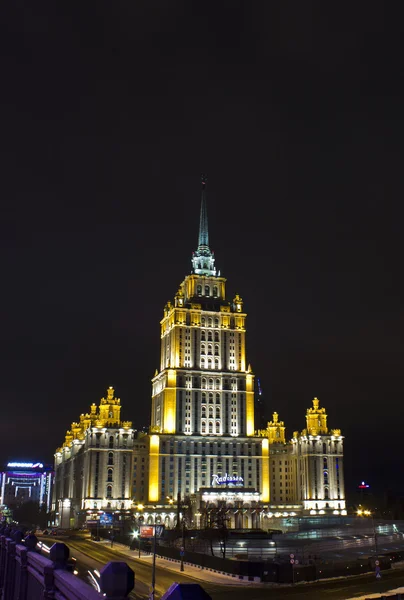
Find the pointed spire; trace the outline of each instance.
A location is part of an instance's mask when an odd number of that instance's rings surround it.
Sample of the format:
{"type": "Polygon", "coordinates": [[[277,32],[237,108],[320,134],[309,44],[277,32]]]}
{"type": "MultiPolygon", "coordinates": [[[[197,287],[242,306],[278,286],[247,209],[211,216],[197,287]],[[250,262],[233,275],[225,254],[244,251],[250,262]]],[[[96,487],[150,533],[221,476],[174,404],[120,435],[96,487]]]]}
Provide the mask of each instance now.
{"type": "Polygon", "coordinates": [[[202,174],[201,179],[201,201],[200,218],[198,244],[198,249],[192,254],[192,259],[193,273],[210,277],[216,275],[215,261],[214,254],[209,247],[208,222],[207,211],[206,192],[207,176],[202,174]]]}
{"type": "Polygon", "coordinates": [[[207,176],[203,174],[201,176],[201,202],[200,219],[199,232],[198,245],[198,249],[202,246],[209,247],[208,222],[207,211],[206,194],[207,176]]]}

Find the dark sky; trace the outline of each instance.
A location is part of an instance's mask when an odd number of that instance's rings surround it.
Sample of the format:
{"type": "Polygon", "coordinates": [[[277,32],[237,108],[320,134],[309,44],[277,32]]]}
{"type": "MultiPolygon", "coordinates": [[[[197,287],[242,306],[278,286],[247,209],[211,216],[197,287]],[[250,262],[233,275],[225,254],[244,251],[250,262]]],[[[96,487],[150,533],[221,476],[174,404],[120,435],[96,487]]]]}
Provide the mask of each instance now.
{"type": "Polygon", "coordinates": [[[210,239],[221,274],[228,278],[229,299],[236,291],[243,297],[248,315],[248,358],[261,382],[269,413],[277,409],[290,434],[305,426],[305,412],[315,395],[328,410],[330,427],[340,427],[346,437],[346,477],[350,490],[364,477],[378,490],[402,486],[404,284],[402,263],[404,123],[402,14],[395,10],[399,3],[243,2],[237,0],[208,2],[179,1],[40,3],[23,0],[4,4],[0,20],[1,68],[1,237],[2,293],[0,462],[10,458],[49,461],[71,423],[113,384],[123,404],[123,416],[139,427],[149,424],[150,380],[159,364],[160,321],[164,305],[190,270],[191,251],[197,248],[201,172],[207,172],[210,239]]]}

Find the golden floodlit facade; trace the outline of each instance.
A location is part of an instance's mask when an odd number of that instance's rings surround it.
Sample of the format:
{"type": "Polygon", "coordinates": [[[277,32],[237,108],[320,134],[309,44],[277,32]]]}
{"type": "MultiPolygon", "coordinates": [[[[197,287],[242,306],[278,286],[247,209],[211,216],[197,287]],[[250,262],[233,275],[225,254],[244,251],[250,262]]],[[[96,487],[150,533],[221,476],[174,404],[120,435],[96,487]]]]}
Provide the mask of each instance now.
{"type": "Polygon", "coordinates": [[[255,435],[254,422],[254,375],[246,357],[246,315],[241,297],[237,294],[230,302],[226,297],[226,280],[216,269],[214,255],[209,246],[206,194],[206,180],[203,176],[198,248],[192,255],[192,271],[180,285],[172,302],[167,302],[161,322],[161,350],[160,367],[152,382],[152,396],[149,477],[149,503],[164,505],[177,498],[194,498],[193,505],[198,513],[202,507],[223,498],[232,507],[242,504],[246,510],[234,512],[233,527],[256,526],[258,503],[268,504],[270,500],[269,461],[269,444],[267,439],[255,435]]]}
{"type": "Polygon", "coordinates": [[[299,435],[296,431],[291,441],[286,440],[284,423],[279,421],[276,412],[265,430],[255,431],[254,414],[254,374],[248,362],[246,347],[246,315],[242,298],[237,294],[230,302],[226,297],[226,280],[216,268],[214,255],[209,246],[206,194],[206,179],[202,176],[201,203],[198,246],[192,257],[192,270],[180,285],[174,299],[165,305],[161,326],[160,367],[152,381],[152,400],[149,450],[148,509],[144,515],[150,523],[156,519],[170,527],[178,516],[171,508],[185,503],[192,508],[193,526],[202,527],[209,523],[208,512],[225,504],[227,525],[238,529],[282,526],[281,520],[299,515],[346,515],[343,473],[343,438],[339,430],[328,431],[326,411],[315,398],[306,416],[306,428],[299,435]]]}
{"type": "Polygon", "coordinates": [[[120,399],[115,397],[113,388],[109,387],[105,398],[101,399],[98,407],[93,402],[89,413],[81,415],[79,421],[71,423],[71,428],[67,431],[63,445],[55,451],[55,475],[52,508],[54,524],[65,528],[82,526],[85,521],[99,518],[99,514],[108,513],[115,514],[117,519],[130,513],[132,501],[134,446],[135,434],[130,421],[121,421],[121,406],[120,399]]]}
{"type": "Polygon", "coordinates": [[[219,514],[224,515],[227,527],[238,529],[283,529],[289,527],[295,517],[304,515],[311,517],[346,515],[343,467],[343,438],[340,429],[328,429],[326,410],[316,397],[306,413],[306,427],[287,441],[285,425],[276,411],[265,429],[256,430],[254,374],[248,360],[246,342],[246,314],[242,297],[237,294],[230,300],[226,298],[226,280],[216,268],[214,255],[209,245],[206,193],[206,178],[202,177],[198,247],[192,255],[192,269],[179,286],[173,300],[166,303],[160,323],[160,365],[152,381],[151,424],[148,434],[132,430],[132,422],[120,421],[121,404],[110,387],[97,408],[93,403],[89,414],[81,415],[79,423],[72,423],[62,446],[55,453],[55,484],[53,490],[54,523],[66,527],[107,518],[120,519],[135,518],[138,522],[163,523],[170,529],[186,516],[187,528],[212,526],[219,514]]]}

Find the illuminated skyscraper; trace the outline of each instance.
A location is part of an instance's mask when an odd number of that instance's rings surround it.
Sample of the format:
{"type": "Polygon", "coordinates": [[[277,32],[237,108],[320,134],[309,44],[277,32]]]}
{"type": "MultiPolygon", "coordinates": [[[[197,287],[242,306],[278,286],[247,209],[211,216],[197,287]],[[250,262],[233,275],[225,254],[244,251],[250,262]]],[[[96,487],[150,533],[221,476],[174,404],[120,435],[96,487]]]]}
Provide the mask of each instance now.
{"type": "Polygon", "coordinates": [[[165,503],[170,497],[197,495],[204,501],[215,498],[215,493],[226,491],[228,498],[240,498],[251,507],[254,502],[269,503],[269,482],[268,439],[254,436],[254,375],[246,357],[246,315],[242,299],[237,293],[231,302],[226,297],[226,280],[216,268],[214,255],[209,245],[206,193],[206,179],[203,175],[201,185],[201,203],[198,246],[191,259],[192,269],[181,284],[172,302],[167,302],[161,322],[161,351],[160,368],[152,382],[152,400],[149,481],[149,502],[165,503]]]}

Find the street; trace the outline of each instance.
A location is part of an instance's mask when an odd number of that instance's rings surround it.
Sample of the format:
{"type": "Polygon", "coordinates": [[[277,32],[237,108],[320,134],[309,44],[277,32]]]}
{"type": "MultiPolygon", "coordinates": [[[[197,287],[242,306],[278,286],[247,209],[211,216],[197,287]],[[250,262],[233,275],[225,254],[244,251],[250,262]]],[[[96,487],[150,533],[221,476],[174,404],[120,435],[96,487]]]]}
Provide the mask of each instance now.
{"type": "MultiPolygon", "coordinates": [[[[326,598],[333,600],[341,600],[369,593],[383,592],[404,585],[404,570],[392,570],[383,572],[382,579],[377,581],[374,574],[367,574],[344,579],[340,578],[328,581],[295,585],[259,584],[247,584],[222,585],[208,580],[210,572],[205,572],[206,580],[202,571],[200,580],[190,577],[185,573],[175,572],[160,566],[157,558],[156,575],[156,598],[161,597],[173,582],[198,583],[210,594],[213,600],[226,600],[230,594],[234,600],[244,600],[247,592],[250,600],[264,600],[270,596],[271,600],[277,600],[292,597],[304,600],[326,598]]],[[[100,568],[111,560],[122,560],[128,563],[135,573],[135,588],[130,597],[140,600],[144,600],[149,597],[152,565],[137,559],[137,552],[133,550],[133,557],[128,557],[124,550],[117,545],[111,548],[109,544],[94,542],[87,538],[74,536],[64,541],[69,547],[72,556],[76,557],[78,564],[88,568],[100,568]]]]}

